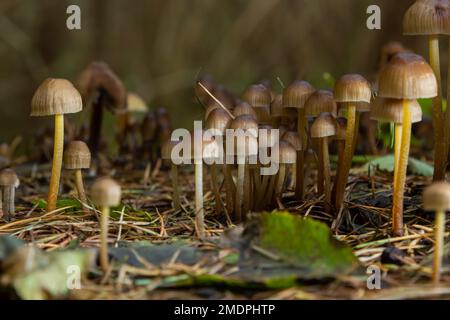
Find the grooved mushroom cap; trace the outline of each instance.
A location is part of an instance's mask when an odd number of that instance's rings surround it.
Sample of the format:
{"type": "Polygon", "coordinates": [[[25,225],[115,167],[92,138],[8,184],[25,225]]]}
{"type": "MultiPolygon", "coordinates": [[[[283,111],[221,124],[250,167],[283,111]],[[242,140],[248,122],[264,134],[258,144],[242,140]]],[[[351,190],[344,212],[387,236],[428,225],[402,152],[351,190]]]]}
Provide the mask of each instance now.
{"type": "Polygon", "coordinates": [[[141,128],[141,132],[143,140],[145,141],[154,140],[156,137],[157,122],[156,117],[153,111],[149,111],[151,112],[147,112],[142,122],[141,128]]]}
{"type": "Polygon", "coordinates": [[[304,107],[305,103],[309,97],[314,91],[314,89],[308,82],[304,81],[296,80],[291,84],[283,90],[283,108],[292,108],[299,109],[304,107]]]}
{"type": "Polygon", "coordinates": [[[309,117],[316,117],[322,113],[327,112],[335,115],[337,111],[337,106],[333,96],[333,92],[326,90],[318,90],[311,94],[306,102],[304,108],[305,106],[305,115],[309,117]]]}
{"type": "Polygon", "coordinates": [[[7,168],[0,171],[0,186],[3,187],[12,187],[10,186],[18,187],[19,185],[19,179],[14,170],[12,169],[7,168]]]}
{"type": "Polygon", "coordinates": [[[232,113],[233,115],[233,116],[237,117],[245,114],[250,115],[256,118],[257,116],[255,111],[252,106],[248,103],[244,101],[240,101],[234,108],[232,113]]]}
{"type": "Polygon", "coordinates": [[[91,198],[93,202],[96,206],[106,207],[110,207],[119,206],[121,199],[121,186],[114,180],[108,177],[103,177],[95,180],[91,188],[91,198]]]}
{"type": "Polygon", "coordinates": [[[230,125],[230,129],[237,130],[237,129],[241,129],[245,131],[248,130],[256,137],[258,132],[258,124],[256,120],[253,116],[249,115],[242,115],[238,117],[231,121],[230,125]]]}
{"type": "Polygon", "coordinates": [[[268,106],[266,107],[258,107],[254,109],[256,113],[258,123],[261,124],[268,124],[272,123],[272,118],[270,114],[270,107],[268,106]]]}
{"type": "MultiPolygon", "coordinates": [[[[224,87],[220,85],[218,85],[211,91],[210,91],[213,96],[222,103],[222,105],[226,108],[230,110],[233,109],[235,103],[235,99],[233,95],[224,87]]],[[[220,108],[220,106],[215,99],[208,95],[210,97],[209,98],[206,103],[208,105],[215,104],[219,106],[220,108]]]]}
{"type": "Polygon", "coordinates": [[[64,156],[63,161],[65,169],[85,169],[90,168],[91,160],[91,154],[89,149],[85,142],[81,141],[71,141],[64,152],[64,156]]]}
{"type": "MultiPolygon", "coordinates": [[[[399,124],[403,123],[403,100],[382,98],[378,96],[374,101],[372,105],[371,112],[371,119],[377,120],[381,122],[393,122],[399,124]]],[[[422,119],[422,110],[420,104],[415,100],[409,100],[408,103],[410,109],[411,115],[411,122],[414,123],[420,122],[422,119]]]]}
{"type": "Polygon", "coordinates": [[[297,132],[293,131],[288,131],[283,134],[282,139],[283,140],[288,142],[293,146],[296,151],[301,151],[302,149],[302,143],[300,138],[297,132]]]}
{"type": "Polygon", "coordinates": [[[221,108],[217,109],[216,109],[211,112],[206,120],[206,128],[209,129],[215,129],[219,131],[222,135],[225,134],[225,130],[229,127],[230,123],[232,120],[228,113],[224,110],[221,108]]]}
{"type": "Polygon", "coordinates": [[[288,142],[283,140],[280,140],[278,144],[271,150],[273,151],[275,155],[275,159],[279,158],[278,159],[278,163],[283,164],[294,164],[296,163],[297,155],[295,148],[288,142]],[[278,153],[278,158],[277,156],[278,153]]]}
{"type": "Polygon", "coordinates": [[[58,79],[48,78],[39,86],[34,95],[31,102],[31,116],[48,116],[60,114],[76,113],[82,110],[82,99],[80,94],[72,84],[71,82],[65,79],[58,79]]]}
{"type": "Polygon", "coordinates": [[[280,136],[276,134],[274,130],[278,130],[277,129],[273,129],[273,127],[269,125],[262,125],[260,126],[259,127],[258,136],[259,146],[264,148],[273,147],[278,141],[280,136]]]}
{"type": "Polygon", "coordinates": [[[134,113],[143,113],[147,112],[148,108],[146,103],[145,102],[138,94],[132,92],[127,94],[127,108],[128,112],[134,113]]]}
{"type": "Polygon", "coordinates": [[[270,115],[275,118],[285,117],[285,115],[283,105],[283,99],[282,95],[276,95],[272,101],[270,107],[270,115]]]}
{"type": "Polygon", "coordinates": [[[251,106],[255,108],[264,107],[268,108],[270,105],[272,98],[271,100],[271,95],[270,91],[267,87],[262,84],[255,84],[248,87],[247,87],[243,94],[243,100],[250,104],[251,106]]]}
{"type": "Polygon", "coordinates": [[[440,210],[446,211],[450,210],[450,184],[445,182],[437,182],[432,184],[425,189],[423,193],[423,208],[428,211],[442,211],[440,210]]]}
{"type": "Polygon", "coordinates": [[[387,65],[382,69],[379,79],[379,96],[384,98],[405,99],[409,99],[432,98],[437,96],[437,81],[432,69],[422,57],[416,54],[407,52],[396,54],[387,65]]]}
{"type": "Polygon", "coordinates": [[[441,34],[446,35],[450,35],[450,8],[448,0],[418,0],[408,8],[403,18],[403,30],[405,35],[436,35],[441,34]]]}
{"type": "Polygon", "coordinates": [[[320,138],[333,136],[336,134],[337,130],[337,122],[335,118],[329,113],[321,113],[314,121],[312,125],[310,130],[312,139],[313,138],[320,138]]]}
{"type": "Polygon", "coordinates": [[[371,88],[369,82],[365,78],[360,75],[356,74],[346,74],[341,77],[335,84],[334,91],[334,95],[335,101],[340,102],[365,103],[370,103],[372,95],[371,88]]]}
{"type": "Polygon", "coordinates": [[[110,68],[105,62],[92,62],[80,75],[77,84],[85,103],[96,97],[94,96],[101,90],[105,95],[105,103],[109,110],[116,114],[121,114],[127,111],[126,105],[127,99],[126,91],[120,79],[110,68]]]}
{"type": "Polygon", "coordinates": [[[338,119],[337,117],[337,125],[336,134],[334,137],[335,140],[346,140],[347,130],[347,119],[343,117],[339,117],[338,119]]]}
{"type": "Polygon", "coordinates": [[[205,75],[200,78],[195,84],[194,89],[195,94],[202,103],[207,103],[210,98],[209,94],[198,84],[200,83],[207,89],[211,92],[213,91],[216,85],[216,84],[213,78],[209,75],[205,75]]]}
{"type": "Polygon", "coordinates": [[[399,53],[404,52],[410,52],[410,50],[409,50],[402,45],[402,43],[395,41],[391,41],[387,43],[381,48],[379,62],[379,70],[381,70],[392,58],[394,56],[399,53]]]}

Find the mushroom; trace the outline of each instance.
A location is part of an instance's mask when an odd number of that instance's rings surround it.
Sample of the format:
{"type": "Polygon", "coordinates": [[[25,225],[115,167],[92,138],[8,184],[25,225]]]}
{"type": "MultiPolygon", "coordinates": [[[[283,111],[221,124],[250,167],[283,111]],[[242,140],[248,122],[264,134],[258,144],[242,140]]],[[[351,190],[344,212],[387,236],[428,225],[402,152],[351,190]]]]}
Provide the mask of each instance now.
{"type": "Polygon", "coordinates": [[[270,90],[262,84],[254,84],[247,87],[242,96],[244,101],[245,101],[253,107],[257,115],[257,119],[259,124],[271,124],[270,110],[270,106],[272,99],[270,90]]]}
{"type": "Polygon", "coordinates": [[[199,85],[201,84],[211,92],[217,86],[212,76],[210,75],[204,75],[198,79],[194,87],[194,92],[196,97],[201,104],[206,105],[210,98],[209,94],[199,85]]]}
{"type": "Polygon", "coordinates": [[[293,131],[288,131],[283,134],[282,139],[283,140],[289,142],[294,148],[296,152],[296,156],[295,173],[296,173],[295,182],[296,190],[298,184],[304,184],[303,177],[303,173],[300,177],[299,173],[304,171],[303,170],[298,170],[297,166],[299,165],[299,160],[303,155],[303,148],[302,144],[301,139],[297,132],[293,131]]]}
{"type": "Polygon", "coordinates": [[[64,114],[76,113],[82,110],[82,99],[79,92],[75,88],[70,81],[63,79],[57,79],[47,78],[39,87],[32,98],[31,107],[31,116],[55,116],[55,124],[54,145],[52,169],[47,204],[47,211],[49,212],[56,209],[56,203],[58,195],[61,171],[63,155],[64,133],[64,114]]]}
{"type": "Polygon", "coordinates": [[[85,142],[81,141],[71,141],[68,145],[65,151],[63,160],[65,169],[74,170],[75,174],[75,183],[79,199],[83,206],[87,204],[87,200],[84,188],[82,172],[81,169],[89,169],[91,164],[91,154],[89,149],[85,142]]]}
{"type": "Polygon", "coordinates": [[[337,131],[337,123],[335,118],[329,113],[321,113],[314,121],[311,127],[311,137],[319,139],[319,171],[322,171],[323,180],[318,180],[318,186],[322,184],[322,189],[325,196],[325,202],[330,205],[331,201],[331,190],[329,150],[328,142],[330,137],[334,136],[337,131]]]}
{"type": "Polygon", "coordinates": [[[15,213],[15,190],[19,185],[20,182],[14,170],[6,168],[0,171],[0,184],[1,190],[2,210],[4,214],[8,222],[15,213]]]}
{"type": "MultiPolygon", "coordinates": [[[[446,142],[449,140],[450,132],[450,126],[448,120],[450,120],[450,111],[446,112],[447,121],[444,120],[444,113],[442,103],[441,73],[440,69],[439,34],[450,35],[450,7],[448,1],[436,0],[429,0],[427,1],[417,1],[409,7],[403,18],[403,30],[405,35],[424,35],[428,36],[430,65],[433,71],[437,81],[437,94],[433,101],[433,117],[435,152],[434,157],[434,172],[433,181],[445,180],[448,147],[446,142]]],[[[450,83],[448,83],[447,98],[450,97],[450,83]]]]}
{"type": "Polygon", "coordinates": [[[144,173],[143,184],[147,184],[150,181],[151,165],[156,156],[156,139],[157,123],[155,113],[151,111],[147,112],[142,121],[141,128],[141,139],[142,137],[141,153],[147,162],[144,173]]]}
{"type": "MultiPolygon", "coordinates": [[[[278,156],[275,156],[275,159],[277,159],[279,164],[279,168],[278,172],[276,176],[276,186],[274,191],[276,199],[280,201],[284,190],[285,182],[286,178],[289,173],[289,166],[295,165],[297,154],[295,149],[288,141],[280,140],[278,144],[273,147],[274,152],[277,153],[278,151],[278,156]]],[[[272,199],[273,195],[269,193],[267,198],[272,199]]],[[[271,180],[275,182],[275,179],[271,180]]]]}
{"type": "Polygon", "coordinates": [[[379,85],[379,96],[382,97],[402,100],[403,107],[402,114],[402,123],[401,142],[398,148],[397,168],[394,173],[393,199],[392,216],[392,225],[393,233],[398,236],[403,235],[403,201],[406,179],[406,173],[410,144],[412,116],[410,104],[411,100],[423,98],[434,98],[438,93],[436,78],[433,71],[423,58],[418,55],[411,53],[399,53],[390,61],[380,74],[379,85]]]}
{"type": "MultiPolygon", "coordinates": [[[[292,111],[294,117],[297,117],[297,131],[301,141],[304,150],[307,150],[308,146],[307,141],[307,133],[305,111],[304,106],[310,95],[314,92],[314,88],[309,83],[305,81],[296,80],[283,90],[283,96],[282,100],[283,106],[288,113],[287,116],[289,116],[289,112],[292,111]]],[[[298,157],[296,170],[298,171],[296,175],[300,181],[304,181],[304,155],[302,151],[299,158],[298,157]]],[[[302,200],[304,196],[304,185],[303,182],[296,185],[296,196],[298,200],[302,200]]]]}
{"type": "Polygon", "coordinates": [[[339,170],[339,176],[336,177],[336,192],[334,202],[335,209],[339,210],[344,198],[346,185],[350,169],[359,131],[359,120],[360,112],[366,112],[370,110],[369,105],[372,95],[371,87],[367,80],[357,74],[348,74],[342,76],[336,83],[334,89],[334,95],[336,102],[340,103],[342,108],[346,108],[347,112],[347,129],[344,153],[344,158],[342,164],[341,170],[339,170]]]}
{"type": "Polygon", "coordinates": [[[257,118],[257,114],[254,108],[248,103],[244,101],[241,101],[234,107],[232,112],[234,117],[237,117],[241,115],[250,115],[256,118],[257,118]]]}
{"type": "Polygon", "coordinates": [[[171,177],[172,189],[173,193],[172,195],[173,203],[173,207],[175,211],[181,210],[181,206],[180,189],[178,175],[178,168],[176,164],[172,160],[172,150],[177,143],[169,139],[162,144],[161,151],[162,159],[170,162],[171,172],[171,177]]]}
{"type": "Polygon", "coordinates": [[[445,231],[446,211],[450,210],[450,184],[445,182],[436,182],[426,188],[423,194],[423,208],[428,211],[435,211],[435,242],[432,273],[432,280],[435,285],[438,285],[440,281],[440,276],[442,263],[442,259],[444,254],[444,245],[445,231]]]}
{"type": "Polygon", "coordinates": [[[100,207],[101,215],[101,220],[100,224],[101,232],[100,257],[100,264],[103,272],[107,272],[109,267],[108,250],[108,227],[110,211],[110,207],[115,207],[119,205],[121,200],[121,188],[119,184],[109,177],[103,177],[97,179],[93,184],[91,188],[91,199],[96,206],[100,207]]]}
{"type": "Polygon", "coordinates": [[[133,135],[134,127],[136,127],[136,119],[137,115],[142,114],[147,114],[148,108],[144,100],[138,94],[130,91],[127,95],[126,112],[119,115],[119,127],[118,140],[120,149],[124,151],[133,151],[137,144],[137,137],[133,135]]]}
{"type": "MultiPolygon", "coordinates": [[[[337,117],[337,125],[336,134],[333,138],[336,142],[338,160],[337,161],[337,166],[335,176],[336,179],[340,175],[340,171],[342,170],[344,155],[346,135],[347,127],[347,121],[345,117],[337,117]]],[[[332,203],[336,196],[336,189],[337,185],[334,181],[332,188],[331,197],[332,203]]]]}

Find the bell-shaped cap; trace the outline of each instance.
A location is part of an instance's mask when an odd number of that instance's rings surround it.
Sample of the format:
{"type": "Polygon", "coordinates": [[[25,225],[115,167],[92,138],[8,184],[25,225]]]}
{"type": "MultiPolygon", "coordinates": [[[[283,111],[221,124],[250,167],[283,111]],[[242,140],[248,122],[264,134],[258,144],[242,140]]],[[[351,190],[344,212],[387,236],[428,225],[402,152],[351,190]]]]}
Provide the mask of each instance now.
{"type": "Polygon", "coordinates": [[[336,102],[351,103],[370,103],[372,95],[371,87],[369,83],[365,78],[360,75],[356,74],[346,74],[336,81],[334,89],[334,97],[336,102]]]}
{"type": "Polygon", "coordinates": [[[91,188],[91,199],[96,206],[103,207],[110,207],[119,206],[121,199],[121,186],[114,180],[108,177],[103,177],[95,180],[91,188]]]}
{"type": "Polygon", "coordinates": [[[210,75],[204,75],[195,83],[194,90],[195,94],[200,101],[201,103],[206,104],[210,98],[210,95],[198,84],[201,83],[208,91],[212,92],[216,86],[216,84],[212,76],[210,75]]]}
{"type": "Polygon", "coordinates": [[[314,121],[311,127],[310,132],[312,138],[321,138],[333,136],[336,134],[337,128],[337,123],[335,118],[329,113],[321,113],[314,121]]]}
{"type": "Polygon", "coordinates": [[[309,117],[316,117],[322,113],[327,112],[336,115],[337,110],[337,106],[333,96],[333,92],[326,90],[317,90],[309,97],[305,104],[305,115],[309,117]]]}
{"type": "Polygon", "coordinates": [[[215,129],[219,131],[222,135],[225,134],[225,131],[229,126],[232,120],[230,116],[226,111],[221,108],[217,108],[219,109],[216,109],[211,112],[206,120],[206,128],[209,129],[215,129]]]}
{"type": "MultiPolygon", "coordinates": [[[[381,122],[391,122],[399,124],[403,123],[403,100],[382,98],[381,97],[377,97],[372,104],[371,113],[371,119],[377,120],[381,122]]],[[[422,110],[420,104],[415,100],[409,100],[407,101],[411,116],[411,122],[414,123],[420,122],[422,119],[422,110]]]]}
{"type": "Polygon", "coordinates": [[[214,162],[218,162],[223,156],[223,145],[220,145],[217,140],[216,141],[213,137],[212,139],[203,139],[202,146],[203,148],[202,152],[203,159],[207,162],[213,163],[214,162]]]}
{"type": "Polygon", "coordinates": [[[91,154],[89,149],[86,143],[82,141],[71,141],[68,145],[64,152],[63,162],[65,168],[70,170],[82,169],[86,169],[90,168],[91,162],[91,154]]]}
{"type": "Polygon", "coordinates": [[[446,182],[436,182],[424,189],[423,195],[423,208],[428,211],[446,211],[450,210],[450,184],[446,182]]]}
{"type": "Polygon", "coordinates": [[[303,108],[306,102],[310,95],[314,92],[314,88],[306,81],[296,80],[288,86],[283,90],[283,108],[293,108],[298,109],[303,108]]]}
{"type": "Polygon", "coordinates": [[[257,137],[258,129],[258,123],[256,119],[253,116],[249,115],[242,115],[238,117],[231,121],[230,125],[230,129],[236,130],[241,129],[245,131],[249,131],[256,137],[257,137]]]}
{"type": "Polygon", "coordinates": [[[234,115],[232,116],[238,117],[242,115],[250,115],[256,118],[257,116],[255,111],[252,106],[248,103],[244,101],[240,101],[234,108],[232,114],[234,115]]]}
{"type": "Polygon", "coordinates": [[[31,106],[31,116],[48,116],[60,114],[76,113],[82,111],[82,99],[80,94],[70,81],[63,79],[58,79],[48,78],[38,87],[32,99],[31,106]]]}
{"type": "Polygon", "coordinates": [[[259,126],[258,137],[259,147],[262,148],[269,148],[274,146],[279,140],[280,136],[275,134],[275,129],[270,125],[261,125],[259,126]]]}
{"type": "Polygon", "coordinates": [[[437,96],[437,81],[432,69],[426,61],[420,56],[416,54],[407,52],[396,54],[387,65],[383,69],[380,74],[379,81],[379,96],[384,98],[405,99],[409,99],[432,98],[437,96]]]}
{"type": "Polygon", "coordinates": [[[276,118],[280,118],[285,116],[283,105],[283,96],[281,95],[276,95],[272,101],[270,107],[270,113],[271,117],[276,118]]]}
{"type": "Polygon", "coordinates": [[[281,164],[294,164],[296,163],[297,155],[295,148],[288,142],[284,140],[280,140],[278,144],[272,149],[272,152],[274,152],[274,159],[278,159],[278,163],[281,164]]]}
{"type": "MultiPolygon", "coordinates": [[[[235,104],[235,98],[231,92],[230,92],[224,87],[220,85],[217,85],[211,92],[210,90],[211,93],[223,106],[229,110],[233,109],[233,108],[235,104]]],[[[213,98],[210,95],[208,101],[207,99],[206,105],[213,105],[215,104],[220,107],[219,103],[213,98]]]]}
{"type": "Polygon", "coordinates": [[[405,35],[450,35],[450,5],[448,0],[418,0],[408,8],[403,18],[403,30],[405,35]]]}
{"type": "Polygon", "coordinates": [[[13,169],[8,168],[0,171],[0,187],[18,187],[19,183],[19,179],[17,175],[13,169]]]}
{"type": "Polygon", "coordinates": [[[288,131],[284,133],[282,137],[283,140],[288,142],[293,146],[296,151],[300,151],[303,149],[302,146],[302,142],[297,132],[293,131],[288,131]]]}
{"type": "Polygon", "coordinates": [[[251,106],[255,108],[264,107],[269,108],[272,99],[270,90],[265,86],[262,84],[255,84],[248,87],[247,87],[242,96],[243,100],[250,104],[251,106]]]}

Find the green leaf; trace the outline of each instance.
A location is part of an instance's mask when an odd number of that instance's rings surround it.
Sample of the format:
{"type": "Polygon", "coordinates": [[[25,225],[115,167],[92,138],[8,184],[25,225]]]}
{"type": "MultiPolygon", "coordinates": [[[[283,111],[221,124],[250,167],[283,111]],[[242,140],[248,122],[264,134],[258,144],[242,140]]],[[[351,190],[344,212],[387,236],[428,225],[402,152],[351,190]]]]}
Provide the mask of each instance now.
{"type": "MultiPolygon", "coordinates": [[[[373,159],[367,163],[366,163],[364,167],[368,172],[373,173],[377,169],[381,171],[394,172],[394,155],[385,155],[387,156],[380,157],[373,159]]],[[[433,176],[433,166],[429,165],[429,164],[409,156],[408,163],[408,171],[413,174],[423,176],[433,176]]]]}

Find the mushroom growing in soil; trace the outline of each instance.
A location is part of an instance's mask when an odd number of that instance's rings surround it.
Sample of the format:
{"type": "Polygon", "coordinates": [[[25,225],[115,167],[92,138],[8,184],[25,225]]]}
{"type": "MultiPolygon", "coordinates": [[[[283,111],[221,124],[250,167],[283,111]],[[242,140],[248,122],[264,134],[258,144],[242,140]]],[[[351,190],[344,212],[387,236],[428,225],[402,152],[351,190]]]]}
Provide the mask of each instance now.
{"type": "Polygon", "coordinates": [[[100,258],[100,264],[103,272],[107,272],[109,267],[108,250],[108,227],[110,212],[110,208],[118,206],[121,200],[121,188],[119,184],[109,177],[104,177],[96,179],[91,188],[91,199],[95,205],[99,207],[101,212],[101,216],[100,227],[101,231],[100,258]]]}
{"type": "MultiPolygon", "coordinates": [[[[314,92],[314,88],[309,83],[305,81],[296,80],[283,90],[282,104],[286,111],[293,111],[293,116],[297,118],[297,131],[301,141],[304,150],[308,149],[307,136],[307,126],[304,106],[310,95],[314,92]]],[[[298,171],[296,176],[298,177],[299,181],[304,181],[304,155],[302,151],[299,155],[296,171],[298,171]]],[[[296,185],[296,196],[298,200],[302,200],[304,196],[304,185],[303,182],[296,185]]]]}
{"type": "Polygon", "coordinates": [[[444,253],[444,243],[446,219],[446,211],[450,211],[450,184],[443,182],[437,182],[425,188],[423,195],[423,208],[428,211],[435,211],[435,241],[432,274],[432,280],[435,285],[439,284],[440,280],[442,261],[444,253]]]}
{"type": "Polygon", "coordinates": [[[399,53],[389,62],[380,74],[379,83],[379,97],[388,98],[401,100],[403,105],[402,116],[402,121],[401,142],[398,151],[397,167],[394,173],[393,200],[392,215],[392,230],[394,235],[399,236],[403,236],[403,203],[406,180],[406,172],[408,160],[410,144],[412,116],[410,104],[412,100],[424,98],[432,98],[436,96],[438,92],[436,78],[432,69],[421,56],[411,53],[399,53]]]}
{"type": "Polygon", "coordinates": [[[247,87],[242,96],[243,100],[249,104],[253,107],[257,115],[257,119],[259,124],[271,124],[270,110],[270,106],[272,99],[270,90],[262,84],[254,84],[247,87]]]}
{"type": "Polygon", "coordinates": [[[371,87],[367,80],[357,74],[348,74],[341,77],[336,83],[334,89],[334,95],[336,102],[340,103],[341,107],[347,109],[347,129],[344,153],[344,161],[343,159],[341,170],[339,170],[339,176],[336,177],[336,188],[335,199],[333,199],[334,205],[336,210],[339,210],[343,201],[345,194],[345,190],[355,148],[359,131],[359,122],[360,112],[366,112],[370,110],[369,105],[372,95],[371,87]]]}
{"type": "Polygon", "coordinates": [[[4,169],[0,171],[0,186],[1,190],[2,210],[6,221],[10,221],[11,217],[13,217],[15,213],[15,190],[19,185],[19,180],[14,170],[12,169],[4,169]]]}
{"type": "MultiPolygon", "coordinates": [[[[435,75],[437,82],[437,94],[433,101],[433,117],[435,153],[434,154],[434,171],[433,180],[436,181],[445,179],[448,149],[447,142],[450,136],[450,112],[447,108],[444,121],[444,113],[443,108],[440,64],[439,35],[450,35],[450,6],[447,0],[446,0],[417,1],[409,7],[403,18],[403,30],[405,35],[423,35],[428,36],[429,52],[429,57],[430,65],[435,75]]],[[[448,82],[447,99],[450,97],[450,82],[448,82]]],[[[450,63],[448,67],[450,71],[450,63]]],[[[450,79],[450,74],[447,78],[450,79]]]]}
{"type": "Polygon", "coordinates": [[[75,113],[82,111],[82,99],[79,92],[75,88],[70,81],[63,79],[56,79],[48,78],[39,87],[32,98],[31,107],[31,116],[54,116],[55,122],[54,145],[52,169],[47,204],[47,213],[56,209],[56,203],[58,195],[63,156],[64,132],[64,114],[75,113]]]}
{"type": "Polygon", "coordinates": [[[68,145],[65,151],[63,160],[65,169],[73,170],[75,175],[75,183],[79,199],[83,206],[87,204],[87,200],[86,196],[83,182],[82,169],[89,169],[91,164],[91,156],[90,151],[88,147],[85,142],[81,141],[71,141],[68,145]]]}

